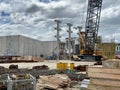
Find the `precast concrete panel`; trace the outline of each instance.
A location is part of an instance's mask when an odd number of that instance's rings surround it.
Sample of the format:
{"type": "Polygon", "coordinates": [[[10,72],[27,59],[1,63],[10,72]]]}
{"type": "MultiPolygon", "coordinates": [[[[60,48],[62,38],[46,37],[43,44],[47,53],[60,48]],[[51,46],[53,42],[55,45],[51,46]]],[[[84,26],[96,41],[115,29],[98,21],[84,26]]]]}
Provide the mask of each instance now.
{"type": "Polygon", "coordinates": [[[42,50],[44,50],[43,43],[41,41],[40,48],[40,52],[43,56],[44,55],[44,51],[42,50]]]}
{"type": "Polygon", "coordinates": [[[0,38],[0,56],[3,55],[2,48],[2,38],[0,38]]]}
{"type": "Polygon", "coordinates": [[[24,37],[24,41],[25,47],[24,48],[25,52],[25,56],[29,56],[29,39],[24,37]]]}
{"type": "Polygon", "coordinates": [[[37,48],[39,48],[39,45],[40,41],[26,37],[21,36],[21,39],[20,40],[22,44],[21,45],[23,46],[21,46],[23,49],[23,54],[21,55],[26,56],[40,56],[40,51],[38,50],[41,50],[37,48]]]}
{"type": "Polygon", "coordinates": [[[2,36],[0,38],[0,54],[1,56],[6,55],[6,37],[2,36]]]}
{"type": "Polygon", "coordinates": [[[19,36],[14,36],[13,39],[13,43],[14,41],[12,48],[13,54],[18,56],[19,54],[19,36]]]}
{"type": "Polygon", "coordinates": [[[24,38],[21,36],[19,36],[19,54],[20,56],[24,56],[24,38]]]}
{"type": "Polygon", "coordinates": [[[7,54],[9,56],[18,56],[19,52],[19,36],[8,36],[7,35],[6,40],[7,54]]]}
{"type": "MultiPolygon", "coordinates": [[[[57,47],[57,42],[55,41],[44,41],[43,43],[44,51],[43,51],[46,57],[47,56],[51,56],[53,54],[53,50],[57,47]]],[[[56,54],[58,53],[56,52],[55,52],[56,54]]]]}
{"type": "Polygon", "coordinates": [[[39,42],[39,47],[38,45],[39,51],[40,54],[38,55],[44,55],[44,51],[42,50],[44,50],[43,43],[41,42],[39,42]]]}
{"type": "Polygon", "coordinates": [[[32,46],[32,53],[35,57],[35,52],[36,52],[35,48],[36,44],[35,40],[31,40],[33,41],[32,46]]]}
{"type": "MultiPolygon", "coordinates": [[[[23,37],[21,38],[23,38],[21,44],[22,42],[24,47],[23,48],[23,56],[27,56],[28,54],[28,48],[27,44],[28,42],[27,38],[23,37]]],[[[21,48],[20,47],[20,49],[21,49],[21,48]]]]}
{"type": "Polygon", "coordinates": [[[39,43],[40,42],[36,41],[36,56],[39,56],[40,53],[38,53],[39,49],[38,45],[39,47],[39,43]]]}
{"type": "Polygon", "coordinates": [[[34,40],[33,39],[29,39],[29,54],[30,56],[34,56],[33,51],[33,46],[34,40]]]}
{"type": "Polygon", "coordinates": [[[19,48],[21,56],[27,56],[31,55],[30,52],[29,47],[30,49],[30,45],[31,43],[29,38],[22,36],[20,36],[20,48],[19,48]]]}
{"type": "Polygon", "coordinates": [[[49,51],[50,53],[49,49],[50,50],[49,46],[47,42],[43,42],[43,52],[45,56],[50,56],[50,55],[49,51]]]}
{"type": "Polygon", "coordinates": [[[28,52],[28,56],[32,56],[31,48],[32,40],[28,38],[27,37],[28,43],[27,42],[28,52]]]}

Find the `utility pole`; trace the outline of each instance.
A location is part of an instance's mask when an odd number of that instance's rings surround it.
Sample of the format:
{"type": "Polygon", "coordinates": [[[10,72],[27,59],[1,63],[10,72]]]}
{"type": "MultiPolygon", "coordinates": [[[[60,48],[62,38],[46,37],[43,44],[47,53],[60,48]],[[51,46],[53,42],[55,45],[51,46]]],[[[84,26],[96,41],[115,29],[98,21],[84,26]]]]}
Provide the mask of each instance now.
{"type": "Polygon", "coordinates": [[[60,26],[61,21],[59,20],[55,20],[56,24],[57,22],[57,27],[54,28],[57,30],[57,35],[55,37],[57,38],[57,42],[58,46],[57,45],[58,49],[57,47],[58,56],[57,54],[57,60],[59,60],[60,47],[60,33],[59,32],[61,31],[60,26]]]}
{"type": "Polygon", "coordinates": [[[68,31],[67,31],[69,35],[68,40],[69,44],[68,42],[69,54],[69,58],[71,61],[71,48],[72,50],[71,45],[71,32],[72,34],[71,28],[72,24],[71,23],[67,23],[68,27],[68,31]]]}

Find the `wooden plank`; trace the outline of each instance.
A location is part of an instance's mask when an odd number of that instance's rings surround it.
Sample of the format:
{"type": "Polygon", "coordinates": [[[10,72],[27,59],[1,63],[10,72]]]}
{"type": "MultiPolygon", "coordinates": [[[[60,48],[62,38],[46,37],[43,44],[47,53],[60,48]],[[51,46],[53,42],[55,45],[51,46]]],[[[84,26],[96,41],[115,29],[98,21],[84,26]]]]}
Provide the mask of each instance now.
{"type": "Polygon", "coordinates": [[[91,84],[94,84],[107,86],[120,87],[120,80],[114,80],[102,79],[93,79],[92,77],[91,82],[91,84]]]}
{"type": "Polygon", "coordinates": [[[27,61],[32,61],[33,59],[33,57],[31,56],[24,56],[24,60],[27,61]]]}
{"type": "Polygon", "coordinates": [[[41,62],[44,61],[43,58],[39,57],[33,57],[33,61],[38,61],[36,62],[41,61],[41,62]]]}
{"type": "Polygon", "coordinates": [[[120,88],[118,87],[105,86],[92,84],[89,84],[88,87],[89,90],[120,90],[120,88]]]}
{"type": "Polygon", "coordinates": [[[105,68],[101,66],[88,66],[87,69],[87,74],[88,72],[95,73],[102,73],[115,74],[119,74],[120,76],[120,69],[117,69],[105,68]]]}
{"type": "Polygon", "coordinates": [[[96,78],[109,79],[116,80],[120,80],[120,75],[116,74],[112,74],[100,73],[93,73],[89,72],[87,73],[88,77],[92,78],[96,78]]]}
{"type": "Polygon", "coordinates": [[[17,60],[17,57],[12,57],[13,62],[15,60],[17,60]]]}

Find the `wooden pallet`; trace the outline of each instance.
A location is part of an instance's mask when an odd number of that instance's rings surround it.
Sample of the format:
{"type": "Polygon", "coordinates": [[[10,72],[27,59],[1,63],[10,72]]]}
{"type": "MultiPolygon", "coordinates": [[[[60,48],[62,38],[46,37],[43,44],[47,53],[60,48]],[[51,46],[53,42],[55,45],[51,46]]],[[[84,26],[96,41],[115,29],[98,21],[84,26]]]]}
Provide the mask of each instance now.
{"type": "Polygon", "coordinates": [[[92,84],[94,84],[106,86],[119,87],[120,89],[120,80],[115,80],[103,79],[91,78],[91,80],[90,80],[92,84]]]}
{"type": "Polygon", "coordinates": [[[90,84],[88,87],[88,90],[120,90],[120,87],[105,86],[103,85],[90,84]]]}

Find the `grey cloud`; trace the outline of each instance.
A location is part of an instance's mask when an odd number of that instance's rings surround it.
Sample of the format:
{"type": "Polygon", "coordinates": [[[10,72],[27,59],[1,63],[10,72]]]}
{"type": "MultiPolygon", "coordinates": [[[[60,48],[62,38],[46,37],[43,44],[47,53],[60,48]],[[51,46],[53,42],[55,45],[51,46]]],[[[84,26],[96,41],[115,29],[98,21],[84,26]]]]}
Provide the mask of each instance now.
{"type": "Polygon", "coordinates": [[[76,11],[71,11],[73,10],[68,7],[59,7],[54,9],[53,9],[49,11],[48,12],[47,17],[50,18],[72,18],[77,16],[78,15],[76,11]]]}
{"type": "Polygon", "coordinates": [[[114,0],[116,1],[112,0],[103,0],[103,4],[102,7],[103,9],[107,8],[111,6],[118,6],[120,2],[120,0],[114,0]]]}
{"type": "Polygon", "coordinates": [[[38,5],[33,4],[31,7],[27,8],[26,12],[29,13],[34,13],[40,10],[40,7],[36,6],[38,5]]]}
{"type": "MultiPolygon", "coordinates": [[[[56,25],[56,23],[54,21],[54,19],[58,19],[62,21],[61,25],[61,29],[63,26],[66,30],[67,28],[66,23],[71,22],[69,23],[73,23],[73,26],[81,25],[81,22],[83,22],[81,19],[82,16],[86,19],[86,15],[83,15],[83,10],[82,6],[86,5],[85,6],[86,9],[87,7],[87,0],[60,0],[56,2],[44,3],[38,2],[38,4],[35,3],[30,1],[31,0],[22,0],[20,4],[19,1],[17,5],[14,1],[14,3],[13,12],[12,11],[13,16],[12,20],[17,22],[16,23],[14,25],[16,26],[10,26],[8,31],[4,31],[4,30],[0,33],[4,32],[4,34],[10,31],[13,31],[9,34],[14,33],[21,34],[25,33],[26,35],[44,40],[46,39],[46,40],[50,38],[48,37],[52,37],[56,40],[54,37],[53,32],[53,31],[55,32],[54,28],[56,25]],[[16,24],[17,23],[23,24],[20,26],[16,24]],[[18,12],[18,13],[15,17],[15,13],[18,12]],[[57,3],[57,6],[53,4],[57,3]],[[49,32],[50,34],[50,36],[48,36],[48,34],[49,32]],[[53,33],[51,35],[50,31],[51,32],[53,33]],[[14,31],[11,30],[15,29],[14,30],[14,31]],[[61,2],[63,3],[60,3],[61,2]],[[40,3],[42,4],[39,4],[40,3]],[[63,4],[65,5],[62,5],[63,4]],[[26,14],[23,14],[24,13],[26,14]]],[[[120,23],[120,11],[119,11],[118,15],[115,15],[115,11],[110,13],[109,9],[110,7],[112,11],[115,8],[113,7],[119,6],[120,2],[120,0],[103,0],[102,11],[107,10],[101,19],[100,25],[99,34],[102,35],[103,39],[107,36],[109,36],[115,33],[119,33],[120,31],[119,25],[120,23]],[[106,14],[107,13],[109,14],[106,14]]],[[[64,38],[68,36],[66,33],[65,29],[64,31],[61,31],[61,35],[63,39],[64,38]]],[[[5,28],[6,29],[8,29],[2,26],[0,31],[5,28]]],[[[116,35],[116,39],[119,41],[120,40],[116,35]]],[[[76,34],[75,31],[73,34],[77,35],[76,34]]],[[[87,12],[85,11],[84,11],[85,14],[87,12]]],[[[118,10],[120,10],[120,9],[118,7],[118,10]]],[[[16,0],[17,3],[18,0],[16,0]]],[[[86,22],[82,23],[85,24],[85,23],[86,22]]],[[[11,7],[13,6],[12,4],[11,7]]],[[[39,0],[35,0],[37,1],[39,0]]]]}
{"type": "Polygon", "coordinates": [[[120,25],[120,14],[119,16],[111,18],[106,19],[102,22],[109,25],[113,25],[111,26],[116,25],[120,25]]]}
{"type": "Polygon", "coordinates": [[[45,21],[45,19],[43,18],[38,18],[34,20],[34,23],[37,23],[41,21],[45,21]]]}

